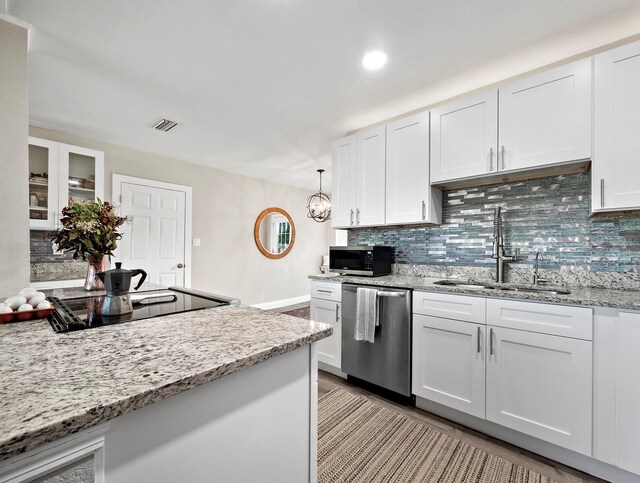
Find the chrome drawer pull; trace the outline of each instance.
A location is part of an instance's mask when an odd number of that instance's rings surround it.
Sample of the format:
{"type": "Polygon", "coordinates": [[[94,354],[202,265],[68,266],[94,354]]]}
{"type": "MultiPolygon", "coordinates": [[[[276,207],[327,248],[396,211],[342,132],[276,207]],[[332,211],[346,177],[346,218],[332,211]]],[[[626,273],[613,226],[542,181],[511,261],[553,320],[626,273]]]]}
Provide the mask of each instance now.
{"type": "Polygon", "coordinates": [[[490,329],[489,339],[490,345],[490,354],[491,356],[494,355],[493,336],[493,329],[490,329]]]}

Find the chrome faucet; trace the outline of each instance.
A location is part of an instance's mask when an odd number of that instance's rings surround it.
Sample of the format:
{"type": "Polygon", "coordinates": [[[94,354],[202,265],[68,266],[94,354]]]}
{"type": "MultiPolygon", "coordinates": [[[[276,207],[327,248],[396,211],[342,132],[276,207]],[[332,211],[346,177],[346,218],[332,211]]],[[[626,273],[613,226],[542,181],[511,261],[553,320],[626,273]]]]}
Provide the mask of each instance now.
{"type": "Polygon", "coordinates": [[[536,252],[535,260],[534,265],[534,273],[533,284],[535,285],[547,283],[547,280],[543,278],[540,278],[539,273],[539,261],[545,261],[541,252],[536,252]]]}
{"type": "Polygon", "coordinates": [[[502,222],[501,207],[498,206],[495,211],[494,222],[493,249],[492,258],[496,260],[496,280],[499,284],[504,282],[504,263],[513,262],[517,261],[517,248],[515,255],[508,255],[505,253],[504,246],[502,228],[502,222]]]}

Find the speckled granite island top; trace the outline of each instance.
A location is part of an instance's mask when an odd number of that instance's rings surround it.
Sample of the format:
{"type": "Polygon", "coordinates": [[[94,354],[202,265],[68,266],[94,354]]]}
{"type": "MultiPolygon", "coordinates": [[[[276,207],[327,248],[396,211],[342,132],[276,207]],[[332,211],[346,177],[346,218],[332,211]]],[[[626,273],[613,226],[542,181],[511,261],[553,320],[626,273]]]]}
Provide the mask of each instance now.
{"type": "Polygon", "coordinates": [[[41,445],[230,374],[332,335],[332,328],[327,325],[258,309],[232,305],[57,335],[45,320],[0,325],[0,461],[41,445]]]}
{"type": "MultiPolygon", "coordinates": [[[[480,287],[438,285],[433,283],[441,279],[417,276],[393,275],[372,277],[310,275],[309,279],[321,281],[335,281],[343,283],[354,283],[363,285],[382,286],[456,294],[506,298],[530,301],[547,302],[569,305],[575,305],[613,308],[625,310],[640,310],[640,291],[635,290],[603,289],[599,288],[577,287],[557,287],[570,290],[571,294],[550,294],[542,292],[528,292],[510,291],[480,287]]],[[[524,285],[513,284],[514,287],[532,287],[524,285]]],[[[489,285],[498,285],[492,282],[481,281],[489,285]]],[[[503,285],[509,288],[510,284],[507,283],[503,285]]],[[[555,287],[542,287],[550,289],[555,287]]]]}

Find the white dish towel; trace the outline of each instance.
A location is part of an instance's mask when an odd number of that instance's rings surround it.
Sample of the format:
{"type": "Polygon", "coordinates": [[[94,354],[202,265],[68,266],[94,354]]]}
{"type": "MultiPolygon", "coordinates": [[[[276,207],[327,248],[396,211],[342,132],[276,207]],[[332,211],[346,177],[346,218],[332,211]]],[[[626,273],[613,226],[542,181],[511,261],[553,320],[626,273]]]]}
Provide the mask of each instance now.
{"type": "Polygon", "coordinates": [[[356,302],[357,308],[356,312],[355,335],[355,340],[360,341],[364,340],[374,344],[375,332],[375,327],[379,326],[378,293],[377,289],[357,287],[356,302]]]}

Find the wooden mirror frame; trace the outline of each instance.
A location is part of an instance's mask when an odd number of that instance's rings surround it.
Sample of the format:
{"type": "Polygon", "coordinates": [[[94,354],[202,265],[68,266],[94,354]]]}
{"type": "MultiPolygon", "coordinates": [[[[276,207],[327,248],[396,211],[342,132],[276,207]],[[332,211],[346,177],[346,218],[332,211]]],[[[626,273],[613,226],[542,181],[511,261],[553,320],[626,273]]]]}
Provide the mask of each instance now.
{"type": "Polygon", "coordinates": [[[284,257],[289,254],[295,242],[295,238],[296,234],[295,225],[290,215],[283,209],[276,207],[270,207],[261,212],[256,221],[254,227],[254,240],[261,253],[266,257],[272,259],[279,259],[284,257]],[[263,245],[260,239],[260,227],[262,222],[268,215],[273,213],[279,213],[286,217],[291,227],[291,241],[285,250],[281,253],[274,254],[268,251],[263,245]]]}

